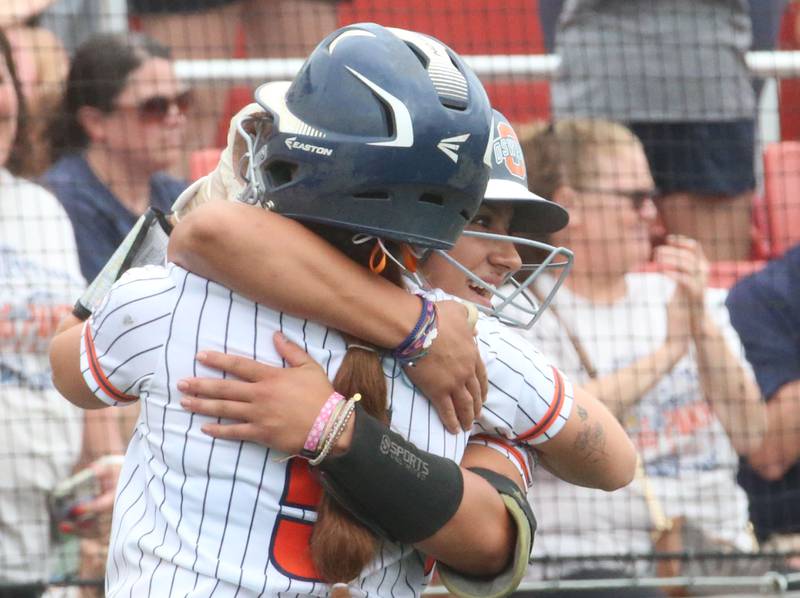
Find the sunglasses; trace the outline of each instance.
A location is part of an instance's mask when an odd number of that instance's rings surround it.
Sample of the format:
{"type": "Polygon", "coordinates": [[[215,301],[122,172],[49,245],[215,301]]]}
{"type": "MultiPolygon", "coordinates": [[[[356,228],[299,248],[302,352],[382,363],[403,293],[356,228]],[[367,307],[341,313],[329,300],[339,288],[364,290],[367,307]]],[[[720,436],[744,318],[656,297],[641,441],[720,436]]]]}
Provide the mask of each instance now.
{"type": "Polygon", "coordinates": [[[171,97],[158,95],[150,97],[135,105],[131,106],[118,105],[116,109],[131,110],[136,110],[141,121],[146,124],[154,124],[163,122],[170,113],[173,106],[177,109],[178,113],[183,116],[188,112],[193,103],[193,95],[191,90],[187,90],[175,96],[171,97]]]}
{"type": "Polygon", "coordinates": [[[627,198],[631,203],[633,207],[637,212],[641,210],[646,201],[655,199],[658,195],[657,189],[646,189],[630,190],[593,188],[591,187],[583,187],[574,189],[579,192],[609,195],[627,198]]]}

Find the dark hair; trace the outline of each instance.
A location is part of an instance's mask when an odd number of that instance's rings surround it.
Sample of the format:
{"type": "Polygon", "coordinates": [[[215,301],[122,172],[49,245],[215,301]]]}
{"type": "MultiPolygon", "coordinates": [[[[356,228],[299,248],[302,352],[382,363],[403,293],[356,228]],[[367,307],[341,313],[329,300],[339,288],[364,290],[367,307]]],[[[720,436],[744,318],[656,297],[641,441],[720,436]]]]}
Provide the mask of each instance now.
{"type": "Polygon", "coordinates": [[[0,50],[8,68],[16,97],[18,106],[16,135],[12,145],[8,159],[5,165],[9,171],[18,176],[26,171],[26,161],[30,155],[30,139],[28,133],[28,114],[20,81],[17,74],[10,42],[4,33],[0,28],[0,50]]]}
{"type": "Polygon", "coordinates": [[[129,75],[149,58],[170,58],[170,52],[166,47],[146,36],[138,33],[102,34],[91,37],[77,49],[71,63],[61,104],[51,120],[48,133],[51,140],[53,162],[65,154],[85,149],[89,143],[89,138],[78,118],[78,111],[85,106],[93,107],[107,113],[113,111],[115,101],[126,85],[129,75]]]}

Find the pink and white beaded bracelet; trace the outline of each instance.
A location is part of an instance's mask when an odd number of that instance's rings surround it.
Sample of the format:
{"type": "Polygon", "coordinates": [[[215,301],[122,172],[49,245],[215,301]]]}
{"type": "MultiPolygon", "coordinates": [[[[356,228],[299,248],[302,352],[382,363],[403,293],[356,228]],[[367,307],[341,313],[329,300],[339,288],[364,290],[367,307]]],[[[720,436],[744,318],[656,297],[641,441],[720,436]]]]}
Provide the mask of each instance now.
{"type": "Polygon", "coordinates": [[[311,454],[316,454],[323,433],[337,405],[344,400],[344,396],[334,391],[328,398],[323,405],[310,430],[303,446],[303,451],[307,451],[311,454]]]}

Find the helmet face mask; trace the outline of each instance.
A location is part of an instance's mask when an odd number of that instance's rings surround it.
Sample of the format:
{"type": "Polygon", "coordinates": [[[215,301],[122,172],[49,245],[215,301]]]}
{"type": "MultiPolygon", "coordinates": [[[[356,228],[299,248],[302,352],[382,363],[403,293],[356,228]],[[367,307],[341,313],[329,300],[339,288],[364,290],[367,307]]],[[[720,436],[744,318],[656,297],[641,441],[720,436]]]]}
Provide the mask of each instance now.
{"type": "Polygon", "coordinates": [[[558,247],[538,241],[510,235],[503,235],[484,232],[465,230],[463,236],[489,241],[511,243],[518,247],[530,248],[545,256],[541,261],[523,263],[517,271],[508,273],[502,285],[495,286],[489,284],[447,252],[440,250],[434,250],[439,256],[470,279],[474,285],[483,289],[491,298],[491,307],[476,304],[477,308],[485,314],[496,317],[506,325],[524,329],[530,329],[546,309],[570,272],[573,262],[573,252],[563,247],[558,247]],[[541,299],[533,294],[528,288],[545,272],[555,273],[548,291],[541,299]]]}
{"type": "Polygon", "coordinates": [[[535,323],[550,303],[568,275],[573,263],[573,255],[570,250],[519,235],[539,236],[560,230],[568,223],[568,214],[564,208],[529,191],[524,160],[515,132],[504,116],[495,110],[492,125],[493,139],[488,152],[492,168],[490,180],[484,198],[486,204],[510,204],[514,210],[509,227],[516,235],[464,230],[463,236],[494,242],[510,243],[523,250],[520,254],[541,256],[540,261],[525,263],[515,272],[509,272],[503,284],[495,286],[487,283],[450,254],[437,250],[438,254],[452,266],[464,274],[476,286],[481,288],[491,299],[491,307],[478,305],[478,309],[514,327],[529,328],[535,323]],[[554,274],[549,291],[540,299],[530,290],[534,282],[546,272],[554,274]]]}
{"type": "Polygon", "coordinates": [[[360,24],[342,28],[326,38],[311,55],[293,82],[266,83],[256,90],[256,100],[267,114],[272,126],[261,126],[247,119],[238,125],[249,146],[242,174],[248,183],[243,199],[298,220],[326,224],[426,248],[450,248],[479,207],[490,171],[485,158],[490,136],[491,110],[483,87],[458,56],[438,40],[413,32],[387,29],[373,24],[360,24]]]}

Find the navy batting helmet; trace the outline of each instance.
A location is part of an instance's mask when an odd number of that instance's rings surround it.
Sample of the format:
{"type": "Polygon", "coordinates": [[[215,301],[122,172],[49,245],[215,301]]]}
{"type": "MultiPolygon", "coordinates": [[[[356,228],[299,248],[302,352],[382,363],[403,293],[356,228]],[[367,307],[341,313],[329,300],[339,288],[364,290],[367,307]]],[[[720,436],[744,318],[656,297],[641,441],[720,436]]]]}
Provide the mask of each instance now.
{"type": "Polygon", "coordinates": [[[489,144],[492,114],[484,88],[459,56],[439,41],[423,34],[371,24],[356,24],[337,30],[319,44],[292,82],[267,83],[258,88],[254,97],[272,119],[251,142],[251,157],[248,177],[251,197],[277,212],[295,219],[326,224],[430,248],[450,248],[480,206],[489,176],[489,144]]]}

